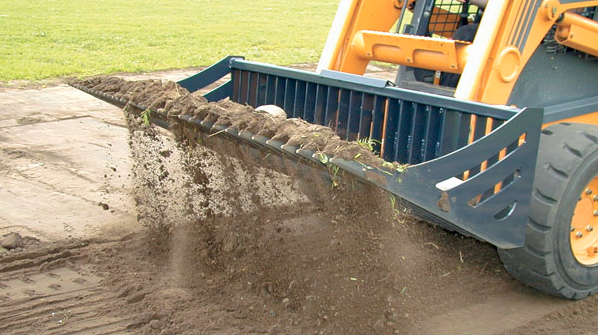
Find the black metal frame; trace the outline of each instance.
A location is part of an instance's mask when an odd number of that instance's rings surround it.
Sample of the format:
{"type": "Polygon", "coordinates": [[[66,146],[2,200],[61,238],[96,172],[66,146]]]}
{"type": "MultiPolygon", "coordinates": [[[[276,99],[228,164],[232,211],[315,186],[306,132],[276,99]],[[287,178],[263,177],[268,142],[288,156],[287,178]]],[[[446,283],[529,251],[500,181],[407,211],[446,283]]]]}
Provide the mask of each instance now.
{"type": "MultiPolygon", "coordinates": [[[[228,57],[204,71],[178,83],[192,91],[205,87],[228,74],[232,75],[229,81],[205,95],[211,102],[227,97],[236,102],[256,107],[267,104],[277,105],[285,110],[289,117],[297,117],[313,123],[329,126],[347,141],[367,137],[385,143],[376,149],[386,161],[410,164],[405,173],[369,169],[358,162],[332,159],[333,164],[404,199],[417,215],[432,222],[491,243],[501,248],[515,248],[523,245],[542,120],[543,110],[534,108],[519,109],[494,106],[397,88],[387,81],[325,70],[321,74],[247,61],[239,57],[228,57]],[[439,187],[448,180],[454,182],[449,187],[439,187]],[[486,135],[486,125],[491,125],[492,131],[486,135]],[[477,125],[470,135],[471,124],[477,125]]],[[[228,135],[262,149],[281,153],[317,165],[322,165],[315,153],[245,133],[237,134],[235,129],[218,127],[195,120],[204,130],[225,131],[228,135]]]]}
{"type": "MultiPolygon", "coordinates": [[[[155,111],[150,114],[151,122],[168,129],[173,123],[193,127],[206,135],[201,142],[216,148],[222,140],[231,140],[249,150],[239,150],[260,158],[260,162],[287,169],[289,160],[297,162],[296,166],[317,167],[325,174],[332,164],[403,199],[403,204],[411,208],[414,214],[436,224],[488,242],[504,249],[519,247],[524,243],[526,226],[542,121],[543,110],[536,108],[515,109],[493,106],[396,88],[385,81],[335,72],[325,71],[319,74],[246,61],[238,57],[228,57],[213,66],[178,83],[191,91],[203,88],[230,74],[232,78],[204,96],[211,101],[226,98],[256,107],[262,104],[275,104],[286,110],[290,117],[300,117],[310,122],[331,126],[341,137],[350,140],[367,136],[384,143],[375,149],[386,160],[409,164],[405,172],[371,167],[358,162],[334,158],[324,163],[318,153],[190,116],[181,114],[177,119],[155,111]]],[[[75,84],[79,89],[120,107],[128,106],[140,113],[147,108],[75,84]]]]}

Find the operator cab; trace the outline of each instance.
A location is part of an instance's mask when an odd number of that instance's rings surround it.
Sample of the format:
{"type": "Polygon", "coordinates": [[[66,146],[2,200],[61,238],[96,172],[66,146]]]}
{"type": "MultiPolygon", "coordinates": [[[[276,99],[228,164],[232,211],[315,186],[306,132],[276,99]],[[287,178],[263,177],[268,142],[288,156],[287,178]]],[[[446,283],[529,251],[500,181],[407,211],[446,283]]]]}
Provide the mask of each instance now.
{"type": "MultiPolygon", "coordinates": [[[[508,102],[511,105],[527,105],[542,106],[551,105],[568,99],[573,96],[580,98],[594,95],[595,90],[592,82],[575,85],[564,85],[560,82],[553,80],[556,71],[579,73],[579,80],[585,81],[583,74],[588,68],[588,62],[598,63],[597,58],[581,51],[566,46],[556,41],[555,36],[557,28],[556,23],[545,37],[524,70],[508,102]],[[543,91],[550,92],[562,92],[562,94],[553,94],[546,96],[537,92],[537,88],[551,86],[543,91]],[[559,65],[547,66],[558,61],[559,65]]],[[[396,33],[421,36],[450,39],[473,43],[474,38],[488,0],[469,0],[462,3],[456,0],[419,0],[406,3],[397,24],[396,33]]],[[[460,78],[459,74],[450,73],[406,66],[400,66],[394,83],[398,87],[453,97],[460,78]]],[[[598,21],[598,13],[595,6],[575,9],[573,12],[594,21],[598,21]]]]}
{"type": "MultiPolygon", "coordinates": [[[[460,2],[451,0],[419,0],[411,2],[405,2],[407,9],[402,11],[402,15],[397,24],[396,32],[401,34],[445,38],[469,42],[473,42],[477,28],[482,16],[486,1],[480,0],[460,2]]],[[[405,66],[401,66],[397,74],[395,86],[449,96],[453,96],[454,90],[461,75],[405,66]]]]}

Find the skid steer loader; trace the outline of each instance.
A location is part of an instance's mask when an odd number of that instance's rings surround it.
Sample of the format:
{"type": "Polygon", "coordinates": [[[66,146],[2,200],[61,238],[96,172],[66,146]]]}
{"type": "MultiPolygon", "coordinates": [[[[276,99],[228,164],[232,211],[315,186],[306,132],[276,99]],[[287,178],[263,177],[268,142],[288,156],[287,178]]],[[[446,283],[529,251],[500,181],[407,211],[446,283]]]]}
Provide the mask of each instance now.
{"type": "MultiPolygon", "coordinates": [[[[230,141],[263,158],[264,164],[283,165],[290,161],[325,170],[333,166],[384,189],[401,198],[415,214],[433,223],[495,245],[508,272],[521,281],[544,292],[571,299],[580,299],[598,291],[598,76],[598,42],[597,1],[555,0],[489,0],[488,4],[438,0],[341,0],[316,73],[253,62],[231,56],[178,84],[194,92],[226,77],[225,83],[204,95],[210,102],[225,99],[252,106],[277,105],[290,117],[332,128],[343,140],[372,139],[376,153],[386,161],[407,164],[407,169],[380,170],[349,159],[334,158],[325,161],[317,152],[188,115],[178,115],[175,121],[221,141],[230,141]],[[401,65],[394,82],[364,76],[370,60],[401,65]],[[472,42],[453,39],[464,26],[476,33],[472,42]],[[457,78],[456,87],[447,86],[444,78],[457,78]]],[[[79,85],[74,86],[121,107],[132,103],[79,85]]],[[[152,122],[167,128],[174,122],[171,117],[157,111],[151,111],[152,122]]],[[[134,106],[140,113],[149,106],[134,106]]]]}

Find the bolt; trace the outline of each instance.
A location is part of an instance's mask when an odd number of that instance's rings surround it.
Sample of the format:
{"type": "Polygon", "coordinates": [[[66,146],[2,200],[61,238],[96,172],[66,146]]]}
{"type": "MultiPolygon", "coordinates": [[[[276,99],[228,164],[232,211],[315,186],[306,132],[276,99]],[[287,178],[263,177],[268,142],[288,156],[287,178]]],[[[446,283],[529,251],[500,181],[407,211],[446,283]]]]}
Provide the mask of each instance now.
{"type": "Polygon", "coordinates": [[[557,7],[555,6],[553,6],[552,9],[552,15],[556,15],[557,11],[557,7]]]}
{"type": "Polygon", "coordinates": [[[598,195],[594,195],[593,200],[594,201],[598,201],[598,195]]]}
{"type": "Polygon", "coordinates": [[[589,226],[586,226],[586,230],[589,232],[593,231],[593,227],[591,225],[587,225],[589,226]]]}
{"type": "Polygon", "coordinates": [[[583,236],[584,235],[580,232],[577,232],[576,235],[577,238],[582,238],[583,236]]]}
{"type": "Polygon", "coordinates": [[[571,232],[574,232],[575,231],[575,227],[573,226],[571,226],[570,229],[571,232]]]}
{"type": "Polygon", "coordinates": [[[598,216],[598,210],[594,210],[593,214],[594,216],[598,216]]]}
{"type": "Polygon", "coordinates": [[[588,195],[592,194],[592,190],[590,189],[586,189],[585,193],[588,195]]]}

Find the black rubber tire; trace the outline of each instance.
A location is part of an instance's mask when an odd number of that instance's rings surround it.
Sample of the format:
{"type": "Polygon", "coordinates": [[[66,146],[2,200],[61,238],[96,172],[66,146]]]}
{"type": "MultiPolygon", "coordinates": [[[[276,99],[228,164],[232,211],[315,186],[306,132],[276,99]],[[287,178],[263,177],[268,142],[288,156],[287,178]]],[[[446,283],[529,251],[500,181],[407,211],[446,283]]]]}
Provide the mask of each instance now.
{"type": "Polygon", "coordinates": [[[546,293],[570,299],[581,299],[598,291],[598,266],[584,266],[575,259],[570,246],[570,230],[573,213],[580,195],[584,188],[598,174],[598,126],[583,124],[562,123],[550,126],[542,131],[526,235],[524,247],[507,250],[498,250],[499,255],[507,271],[515,278],[528,285],[546,293]]]}

